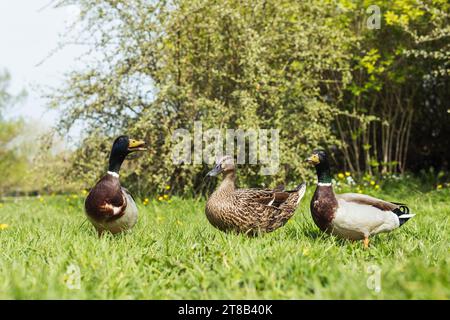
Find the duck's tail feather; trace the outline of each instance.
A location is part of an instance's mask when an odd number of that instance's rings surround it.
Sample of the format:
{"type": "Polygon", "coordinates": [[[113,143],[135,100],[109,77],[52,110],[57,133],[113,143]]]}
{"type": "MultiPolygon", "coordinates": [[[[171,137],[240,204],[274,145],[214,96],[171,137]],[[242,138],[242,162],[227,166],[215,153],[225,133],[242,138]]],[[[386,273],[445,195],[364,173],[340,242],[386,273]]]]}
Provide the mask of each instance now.
{"type": "Polygon", "coordinates": [[[303,183],[296,187],[296,189],[289,195],[288,199],[279,207],[284,211],[291,212],[293,213],[297,207],[304,195],[306,190],[306,183],[303,183]]]}

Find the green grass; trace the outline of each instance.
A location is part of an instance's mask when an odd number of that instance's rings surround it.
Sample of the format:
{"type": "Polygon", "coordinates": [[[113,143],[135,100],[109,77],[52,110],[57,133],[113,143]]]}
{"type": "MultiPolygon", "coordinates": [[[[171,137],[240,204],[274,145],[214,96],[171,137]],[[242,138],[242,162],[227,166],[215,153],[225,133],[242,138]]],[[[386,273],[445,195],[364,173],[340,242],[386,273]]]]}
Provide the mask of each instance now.
{"type": "Polygon", "coordinates": [[[174,199],[169,203],[151,203],[147,206],[140,205],[140,219],[131,233],[115,236],[109,235],[99,239],[90,224],[85,222],[81,197],[67,202],[65,197],[46,197],[44,202],[32,199],[4,203],[0,209],[0,223],[9,224],[8,228],[0,231],[0,299],[322,299],[450,299],[450,275],[448,225],[450,210],[450,189],[425,193],[403,189],[379,192],[379,197],[408,203],[417,216],[395,232],[374,237],[369,250],[364,250],[360,242],[342,241],[320,233],[313,223],[308,209],[312,188],[310,188],[294,218],[284,227],[272,233],[256,238],[222,233],[210,226],[204,215],[204,201],[174,199]],[[66,272],[70,264],[78,267],[81,274],[81,289],[68,289],[66,272]],[[373,275],[366,271],[371,266],[381,270],[381,291],[377,293],[367,287],[367,281],[373,275]]]}

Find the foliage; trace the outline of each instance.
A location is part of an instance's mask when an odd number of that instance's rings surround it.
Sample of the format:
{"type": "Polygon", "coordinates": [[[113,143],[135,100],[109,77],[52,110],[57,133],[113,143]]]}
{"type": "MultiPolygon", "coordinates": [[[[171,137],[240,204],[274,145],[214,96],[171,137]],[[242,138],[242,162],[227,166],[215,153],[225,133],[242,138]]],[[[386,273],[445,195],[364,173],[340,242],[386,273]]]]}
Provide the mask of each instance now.
{"type": "MultiPolygon", "coordinates": [[[[369,29],[367,8],[374,3],[366,0],[350,1],[343,0],[313,1],[223,1],[205,0],[143,1],[100,0],[94,2],[85,0],[77,2],[81,10],[79,42],[89,42],[92,51],[84,57],[86,64],[85,70],[70,72],[65,86],[54,92],[51,104],[62,112],[58,130],[63,135],[78,122],[85,128],[83,140],[69,162],[73,165],[65,177],[76,176],[88,186],[103,172],[111,142],[115,135],[126,133],[150,141],[150,152],[127,164],[129,171],[124,169],[126,183],[139,192],[148,191],[158,193],[157,185],[169,184],[176,193],[203,193],[213,186],[203,183],[206,165],[175,165],[172,161],[173,131],[182,128],[192,133],[195,120],[201,121],[204,128],[238,128],[242,129],[275,128],[280,130],[281,171],[275,176],[259,176],[258,166],[240,168],[241,185],[265,185],[299,181],[312,176],[302,160],[311,149],[321,146],[333,151],[333,159],[342,171],[351,171],[358,179],[366,173],[375,176],[403,173],[408,169],[416,171],[432,166],[448,171],[449,151],[442,150],[450,134],[448,105],[450,88],[449,67],[449,3],[438,0],[416,1],[409,0],[377,1],[381,14],[381,29],[369,29]]],[[[62,0],[57,5],[64,6],[74,1],[62,0]]]]}
{"type": "MultiPolygon", "coordinates": [[[[373,2],[367,1],[353,1],[351,7],[346,9],[347,25],[358,39],[353,43],[351,54],[353,58],[352,71],[354,81],[344,89],[344,98],[340,106],[342,113],[336,120],[340,139],[345,143],[342,152],[347,168],[360,174],[367,170],[370,174],[404,172],[408,168],[415,170],[433,165],[447,167],[449,154],[438,151],[441,143],[449,137],[448,124],[450,120],[449,107],[444,101],[449,101],[450,83],[450,30],[449,26],[450,6],[447,1],[434,1],[388,0],[375,3],[381,8],[382,17],[380,29],[369,29],[365,26],[366,16],[360,13],[373,2]],[[426,158],[428,163],[424,164],[426,158]]],[[[339,1],[345,6],[349,1],[339,1]]]]}
{"type": "Polygon", "coordinates": [[[85,139],[74,156],[74,169],[80,177],[91,183],[104,167],[112,136],[125,132],[150,141],[150,152],[129,164],[134,170],[126,181],[136,189],[157,192],[156,185],[170,184],[176,192],[201,192],[204,188],[201,184],[207,167],[188,165],[179,166],[172,163],[172,135],[175,129],[183,128],[193,132],[194,120],[202,121],[203,128],[238,128],[243,129],[276,128],[281,130],[280,150],[282,166],[278,176],[257,177],[259,167],[247,168],[241,171],[242,184],[271,184],[287,181],[299,181],[311,171],[305,169],[302,156],[315,146],[337,144],[330,129],[336,107],[334,102],[322,96],[320,91],[326,89],[331,93],[338,84],[349,81],[347,46],[351,38],[345,30],[332,27],[337,17],[334,8],[312,1],[295,2],[285,1],[196,1],[131,1],[81,1],[83,24],[95,51],[101,53],[101,61],[88,60],[86,70],[71,73],[66,86],[56,93],[52,104],[63,111],[60,128],[63,132],[79,120],[85,124],[85,139]]]}
{"type": "Polygon", "coordinates": [[[16,140],[25,126],[21,119],[5,119],[4,113],[16,103],[24,94],[16,96],[10,93],[9,89],[10,79],[10,74],[6,71],[2,71],[0,74],[0,172],[2,173],[2,177],[0,180],[0,195],[4,194],[6,190],[16,189],[23,184],[23,180],[28,168],[28,162],[25,154],[21,153],[21,148],[16,140]]]}

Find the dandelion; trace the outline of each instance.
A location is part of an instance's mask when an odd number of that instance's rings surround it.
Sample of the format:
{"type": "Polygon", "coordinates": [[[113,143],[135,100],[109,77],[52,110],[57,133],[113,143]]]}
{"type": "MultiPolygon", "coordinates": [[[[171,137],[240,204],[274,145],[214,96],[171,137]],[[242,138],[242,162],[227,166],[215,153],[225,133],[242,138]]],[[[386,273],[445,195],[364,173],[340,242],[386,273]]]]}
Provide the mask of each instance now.
{"type": "Polygon", "coordinates": [[[437,188],[438,190],[442,189],[443,185],[442,187],[442,184],[438,184],[440,185],[437,185],[437,188]]]}
{"type": "Polygon", "coordinates": [[[169,197],[166,193],[163,197],[166,201],[169,197]]]}
{"type": "Polygon", "coordinates": [[[166,185],[165,188],[166,190],[170,190],[172,188],[168,185],[166,185]]]}
{"type": "Polygon", "coordinates": [[[78,195],[75,194],[73,195],[72,196],[73,199],[78,199],[78,195]]]}
{"type": "Polygon", "coordinates": [[[376,185],[374,186],[375,190],[377,190],[381,187],[378,185],[376,185]]]}
{"type": "Polygon", "coordinates": [[[162,201],[164,199],[163,196],[159,196],[157,199],[159,200],[157,201],[162,201]]]}
{"type": "Polygon", "coordinates": [[[339,173],[338,176],[339,179],[342,179],[346,176],[342,173],[339,173]]]}
{"type": "Polygon", "coordinates": [[[149,201],[148,197],[147,199],[146,197],[143,201],[143,205],[145,206],[148,205],[149,201]]]}
{"type": "Polygon", "coordinates": [[[43,197],[39,197],[39,200],[41,203],[44,202],[44,198],[43,197]]]}
{"type": "Polygon", "coordinates": [[[351,175],[350,172],[346,171],[345,174],[346,177],[349,177],[351,175]]]}
{"type": "Polygon", "coordinates": [[[2,223],[4,224],[0,224],[0,231],[3,230],[7,229],[9,226],[10,225],[6,224],[2,223]]]}
{"type": "Polygon", "coordinates": [[[373,181],[370,181],[370,185],[374,186],[376,184],[375,181],[371,180],[373,181]]]}
{"type": "Polygon", "coordinates": [[[85,196],[88,194],[88,191],[85,189],[82,190],[82,195],[85,196]]]}

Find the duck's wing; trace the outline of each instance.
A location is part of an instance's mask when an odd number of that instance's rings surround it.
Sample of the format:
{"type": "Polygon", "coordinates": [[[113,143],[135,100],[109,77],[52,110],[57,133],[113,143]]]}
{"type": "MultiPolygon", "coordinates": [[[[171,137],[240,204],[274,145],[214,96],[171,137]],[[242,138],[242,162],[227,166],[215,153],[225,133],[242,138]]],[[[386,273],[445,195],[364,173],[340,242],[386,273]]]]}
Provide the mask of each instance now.
{"type": "Polygon", "coordinates": [[[236,198],[243,202],[246,202],[250,204],[255,203],[278,208],[280,205],[286,201],[290,194],[290,193],[282,191],[278,191],[266,189],[237,189],[234,194],[236,198]]]}
{"type": "Polygon", "coordinates": [[[383,211],[391,211],[398,215],[398,216],[410,213],[410,209],[403,203],[391,202],[386,201],[366,195],[362,194],[350,193],[343,194],[337,194],[336,197],[338,200],[340,199],[350,203],[354,203],[371,206],[383,211]]]}
{"type": "Polygon", "coordinates": [[[293,191],[279,191],[259,189],[246,189],[236,190],[233,196],[234,207],[242,213],[240,216],[246,221],[245,228],[252,231],[259,230],[270,232],[284,225],[293,215],[298,205],[306,190],[306,184],[302,184],[293,191]]]}

